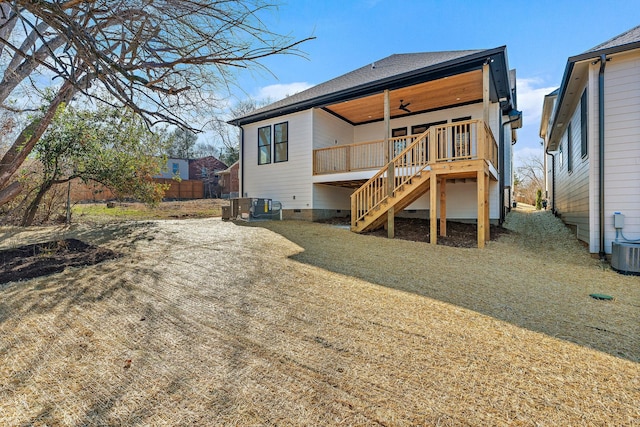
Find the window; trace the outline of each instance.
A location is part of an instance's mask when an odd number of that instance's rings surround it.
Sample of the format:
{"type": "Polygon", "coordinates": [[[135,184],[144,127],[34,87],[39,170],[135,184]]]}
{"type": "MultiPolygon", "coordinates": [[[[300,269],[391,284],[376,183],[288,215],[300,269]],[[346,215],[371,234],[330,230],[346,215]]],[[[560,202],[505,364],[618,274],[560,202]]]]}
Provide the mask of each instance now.
{"type": "Polygon", "coordinates": [[[407,128],[405,127],[403,128],[397,128],[392,130],[392,137],[398,137],[407,136],[407,128]]]}
{"type": "Polygon", "coordinates": [[[418,135],[423,133],[428,129],[429,125],[425,124],[420,124],[422,125],[416,125],[412,126],[411,130],[411,134],[414,135],[418,135]]]}
{"type": "Polygon", "coordinates": [[[564,163],[564,155],[563,150],[564,140],[563,138],[560,142],[559,147],[559,152],[560,156],[559,157],[559,161],[560,167],[562,167],[564,163]]]}
{"type": "Polygon", "coordinates": [[[580,105],[581,121],[581,156],[583,159],[587,157],[588,153],[587,128],[588,121],[587,114],[587,93],[586,88],[581,97],[580,105]]]}
{"type": "Polygon", "coordinates": [[[274,162],[284,162],[288,160],[288,122],[278,124],[274,125],[274,162]]]}
{"type": "Polygon", "coordinates": [[[266,126],[258,129],[258,163],[259,165],[271,163],[271,126],[266,126]]]}
{"type": "Polygon", "coordinates": [[[402,138],[403,137],[407,136],[407,128],[406,127],[402,128],[397,128],[392,130],[392,138],[401,138],[393,141],[393,150],[392,157],[396,156],[403,151],[406,147],[406,142],[407,142],[406,138],[402,138]]]}
{"type": "Polygon", "coordinates": [[[179,164],[174,162],[173,164],[172,162],[172,172],[174,176],[177,175],[179,175],[179,164]]]}
{"type": "Polygon", "coordinates": [[[573,169],[573,159],[572,150],[573,152],[572,130],[571,123],[568,124],[567,133],[567,169],[569,173],[571,173],[573,169]]]}

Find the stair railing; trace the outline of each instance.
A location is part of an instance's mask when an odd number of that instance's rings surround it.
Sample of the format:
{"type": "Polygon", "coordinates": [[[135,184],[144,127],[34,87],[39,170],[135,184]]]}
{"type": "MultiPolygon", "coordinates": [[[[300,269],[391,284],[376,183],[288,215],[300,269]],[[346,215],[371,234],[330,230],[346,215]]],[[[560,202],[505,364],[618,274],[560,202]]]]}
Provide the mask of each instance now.
{"type": "Polygon", "coordinates": [[[432,127],[420,135],[382,168],[370,179],[351,195],[352,228],[361,220],[370,212],[390,197],[394,197],[400,188],[422,172],[429,163],[429,136],[433,131],[432,127]]]}

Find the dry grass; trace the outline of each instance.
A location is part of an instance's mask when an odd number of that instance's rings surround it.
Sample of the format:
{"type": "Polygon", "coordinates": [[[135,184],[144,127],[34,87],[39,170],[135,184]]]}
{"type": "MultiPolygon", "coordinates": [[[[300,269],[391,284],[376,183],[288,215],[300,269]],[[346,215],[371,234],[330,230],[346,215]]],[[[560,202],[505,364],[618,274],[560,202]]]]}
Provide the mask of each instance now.
{"type": "Polygon", "coordinates": [[[39,241],[53,234],[79,238],[126,253],[121,259],[0,288],[0,425],[594,425],[640,425],[640,318],[640,278],[617,275],[590,258],[551,214],[516,214],[509,217],[509,227],[517,231],[489,244],[485,250],[455,248],[357,235],[329,225],[277,221],[246,227],[214,219],[107,225],[101,229],[1,229],[2,246],[39,241]],[[616,296],[613,302],[596,301],[587,296],[595,290],[616,296]]]}
{"type": "Polygon", "coordinates": [[[129,220],[181,219],[219,217],[221,216],[222,206],[230,204],[228,200],[218,199],[197,199],[195,200],[169,201],[162,202],[157,206],[153,207],[137,202],[129,202],[117,203],[112,207],[107,207],[107,203],[86,203],[76,204],[73,208],[72,223],[99,224],[129,220]]]}

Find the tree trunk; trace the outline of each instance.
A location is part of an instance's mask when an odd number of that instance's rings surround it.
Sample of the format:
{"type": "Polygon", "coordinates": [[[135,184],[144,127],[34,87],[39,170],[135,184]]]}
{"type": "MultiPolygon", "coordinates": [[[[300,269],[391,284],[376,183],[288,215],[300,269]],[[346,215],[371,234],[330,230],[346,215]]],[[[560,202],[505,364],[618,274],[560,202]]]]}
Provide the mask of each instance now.
{"type": "Polygon", "coordinates": [[[41,202],[43,198],[50,188],[51,188],[53,184],[52,180],[47,182],[43,183],[35,197],[31,202],[28,207],[23,217],[21,224],[24,227],[32,225],[41,202]]]}
{"type": "Polygon", "coordinates": [[[62,86],[42,117],[31,122],[18,136],[12,145],[0,161],[0,207],[14,198],[20,193],[16,189],[17,182],[10,183],[11,178],[20,167],[30,153],[53,119],[57,110],[60,105],[69,101],[78,90],[72,84],[65,82],[62,86]]]}
{"type": "Polygon", "coordinates": [[[8,202],[12,200],[21,192],[23,187],[20,183],[16,181],[1,190],[0,191],[0,206],[1,206],[8,202]]]}

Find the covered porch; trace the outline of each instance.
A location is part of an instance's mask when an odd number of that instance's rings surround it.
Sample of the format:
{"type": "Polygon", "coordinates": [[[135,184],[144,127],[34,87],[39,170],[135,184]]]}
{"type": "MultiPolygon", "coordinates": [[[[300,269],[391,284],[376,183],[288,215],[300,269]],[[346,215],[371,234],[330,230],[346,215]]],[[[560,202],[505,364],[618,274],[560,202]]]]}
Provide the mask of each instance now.
{"type": "MultiPolygon", "coordinates": [[[[437,226],[440,222],[440,235],[446,236],[447,181],[459,179],[477,181],[478,247],[482,247],[489,238],[489,188],[491,180],[498,181],[499,171],[499,147],[490,125],[491,110],[494,118],[502,111],[499,97],[490,81],[491,63],[486,62],[477,69],[424,82],[326,106],[324,110],[356,127],[365,128],[374,121],[381,138],[340,144],[315,146],[312,159],[314,182],[356,188],[351,197],[351,231],[360,232],[385,226],[391,239],[394,234],[394,217],[422,195],[429,193],[431,232],[431,243],[437,244],[437,226]],[[443,119],[443,115],[454,110],[458,115],[443,119]],[[398,135],[397,127],[403,125],[406,133],[398,135]]],[[[354,131],[357,136],[370,133],[354,131]]]]}

